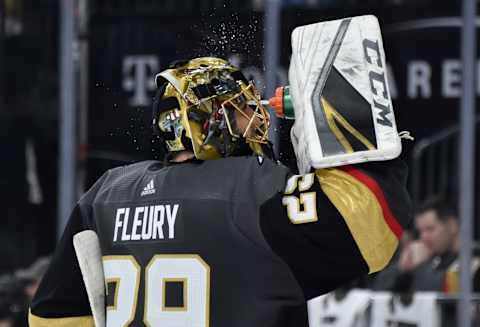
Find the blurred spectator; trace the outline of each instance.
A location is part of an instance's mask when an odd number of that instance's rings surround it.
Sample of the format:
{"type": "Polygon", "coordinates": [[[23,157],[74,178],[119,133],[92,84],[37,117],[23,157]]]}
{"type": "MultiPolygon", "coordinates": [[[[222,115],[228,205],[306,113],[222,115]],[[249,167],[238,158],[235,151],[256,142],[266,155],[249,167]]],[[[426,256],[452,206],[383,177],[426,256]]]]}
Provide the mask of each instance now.
{"type": "Polygon", "coordinates": [[[9,309],[9,305],[7,301],[2,297],[0,297],[0,327],[13,327],[13,322],[14,324],[13,318],[9,309]]]}
{"type": "Polygon", "coordinates": [[[48,268],[50,261],[50,257],[42,257],[38,259],[29,267],[27,269],[19,270],[15,273],[15,277],[23,284],[24,293],[28,300],[31,301],[38,287],[43,276],[48,268]]]}
{"type": "Polygon", "coordinates": [[[20,327],[27,326],[25,319],[26,310],[28,307],[28,302],[24,293],[23,292],[23,288],[21,282],[12,275],[2,275],[0,278],[0,327],[20,327]]]}
{"type": "Polygon", "coordinates": [[[43,257],[36,260],[32,265],[25,269],[18,270],[12,275],[7,274],[0,276],[0,327],[28,327],[27,317],[29,305],[35,293],[42,278],[48,267],[50,261],[50,257],[43,257]]]}
{"type": "MultiPolygon", "coordinates": [[[[457,260],[460,246],[459,233],[459,222],[456,207],[452,204],[440,198],[435,198],[428,201],[418,209],[415,219],[415,226],[419,234],[419,239],[432,254],[431,258],[422,262],[403,262],[399,269],[404,270],[407,279],[412,278],[411,287],[413,290],[436,291],[447,291],[451,292],[456,290],[451,288],[447,289],[447,272],[455,268],[458,264],[457,260]]],[[[472,268],[474,272],[478,272],[479,259],[475,258],[472,263],[472,268]]],[[[474,286],[477,290],[479,287],[478,282],[474,286]]]]}
{"type": "Polygon", "coordinates": [[[3,299],[0,299],[0,327],[13,327],[13,319],[10,315],[10,313],[8,309],[8,306],[6,306],[3,299]]]}
{"type": "Polygon", "coordinates": [[[399,256],[398,267],[403,271],[411,271],[424,262],[430,259],[433,255],[432,251],[425,243],[420,240],[415,240],[412,234],[414,233],[409,233],[410,237],[405,241],[399,256]]]}
{"type": "MultiPolygon", "coordinates": [[[[379,275],[372,285],[374,290],[389,290],[397,292],[422,291],[433,291],[451,293],[458,291],[459,284],[458,277],[458,256],[460,243],[459,234],[459,221],[455,206],[442,198],[433,198],[426,201],[417,211],[415,217],[415,226],[419,236],[419,240],[405,240],[398,255],[397,259],[383,275],[379,275]]],[[[480,290],[480,259],[475,257],[472,261],[472,272],[474,276],[473,286],[475,291],[480,290]]]]}
{"type": "Polygon", "coordinates": [[[413,231],[409,230],[405,230],[400,240],[400,244],[396,252],[389,265],[382,271],[371,278],[368,282],[369,288],[376,291],[388,291],[394,288],[398,275],[408,267],[412,267],[412,268],[429,259],[431,254],[427,247],[420,241],[415,240],[413,231]]]}

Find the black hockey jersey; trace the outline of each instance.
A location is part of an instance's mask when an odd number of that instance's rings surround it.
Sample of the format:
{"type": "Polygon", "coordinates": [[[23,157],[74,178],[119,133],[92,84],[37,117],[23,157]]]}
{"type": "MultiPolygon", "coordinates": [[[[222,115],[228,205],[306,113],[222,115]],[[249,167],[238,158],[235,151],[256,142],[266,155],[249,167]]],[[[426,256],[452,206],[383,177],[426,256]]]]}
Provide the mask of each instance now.
{"type": "Polygon", "coordinates": [[[388,263],[411,216],[411,204],[405,188],[406,166],[398,160],[319,170],[302,176],[292,174],[283,166],[266,159],[251,156],[228,158],[202,162],[194,161],[163,167],[159,162],[149,161],[110,170],[84,195],[75,208],[51,264],[31,305],[30,326],[94,326],[91,309],[72,241],[74,235],[85,230],[93,230],[99,237],[103,264],[106,298],[105,306],[107,326],[192,326],[267,327],[308,326],[306,301],[367,273],[379,271],[388,263]]]}

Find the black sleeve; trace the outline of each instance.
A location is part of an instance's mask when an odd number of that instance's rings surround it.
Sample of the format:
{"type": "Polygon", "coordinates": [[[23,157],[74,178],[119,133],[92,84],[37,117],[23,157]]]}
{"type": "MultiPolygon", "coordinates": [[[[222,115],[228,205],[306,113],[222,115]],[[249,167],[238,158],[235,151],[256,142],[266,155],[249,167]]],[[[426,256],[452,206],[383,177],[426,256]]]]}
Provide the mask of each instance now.
{"type": "MultiPolygon", "coordinates": [[[[30,316],[30,326],[43,326],[42,321],[45,319],[53,323],[53,321],[45,318],[67,318],[78,317],[82,319],[92,315],[84,283],[73,245],[73,236],[78,233],[86,229],[84,223],[80,207],[77,205],[73,211],[68,224],[54,254],[50,266],[42,280],[40,285],[31,303],[30,316]]],[[[76,326],[80,322],[73,320],[71,326],[76,326]]],[[[46,320],[44,324],[48,325],[46,320]]]]}
{"type": "Polygon", "coordinates": [[[285,194],[277,194],[261,206],[261,229],[271,247],[291,268],[307,298],[312,298],[332,290],[362,275],[379,271],[387,265],[396,249],[400,238],[411,217],[411,203],[405,187],[406,177],[406,166],[398,160],[384,162],[367,163],[359,165],[317,170],[311,174],[290,177],[285,188],[285,194]]]}
{"type": "Polygon", "coordinates": [[[73,210],[61,239],[57,246],[50,265],[40,284],[31,304],[29,318],[29,324],[36,327],[51,326],[94,326],[93,319],[85,286],[73,243],[73,236],[85,230],[94,229],[91,214],[91,205],[109,173],[107,171],[80,200],[73,210]]]}

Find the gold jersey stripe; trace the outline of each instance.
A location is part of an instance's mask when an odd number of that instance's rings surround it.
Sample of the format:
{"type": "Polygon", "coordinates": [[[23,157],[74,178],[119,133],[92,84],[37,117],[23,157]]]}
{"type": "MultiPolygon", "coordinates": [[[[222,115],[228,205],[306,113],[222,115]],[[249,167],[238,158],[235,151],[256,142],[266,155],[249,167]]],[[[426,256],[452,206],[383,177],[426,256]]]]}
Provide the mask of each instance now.
{"type": "Polygon", "coordinates": [[[29,312],[29,326],[32,327],[95,327],[93,316],[66,317],[64,318],[43,318],[35,315],[29,312]]]}
{"type": "Polygon", "coordinates": [[[338,169],[322,169],[315,172],[323,191],[340,213],[347,225],[361,253],[369,268],[369,272],[372,273],[383,269],[389,262],[398,244],[398,239],[389,227],[384,218],[382,209],[377,199],[374,194],[369,188],[353,177],[346,173],[338,169]]]}

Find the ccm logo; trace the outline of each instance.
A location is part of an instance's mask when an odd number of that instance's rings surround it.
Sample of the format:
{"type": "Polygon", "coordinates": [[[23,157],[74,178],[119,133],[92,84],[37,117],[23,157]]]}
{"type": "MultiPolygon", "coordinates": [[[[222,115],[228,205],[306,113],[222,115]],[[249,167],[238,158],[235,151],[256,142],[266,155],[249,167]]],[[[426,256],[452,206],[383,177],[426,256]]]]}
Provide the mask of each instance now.
{"type": "Polygon", "coordinates": [[[373,96],[373,104],[376,109],[376,120],[379,124],[390,127],[393,127],[392,120],[388,117],[392,112],[390,105],[390,100],[387,88],[385,70],[382,63],[382,59],[379,47],[378,40],[374,41],[367,39],[363,39],[363,47],[365,58],[370,65],[369,74],[370,85],[373,96]]]}

